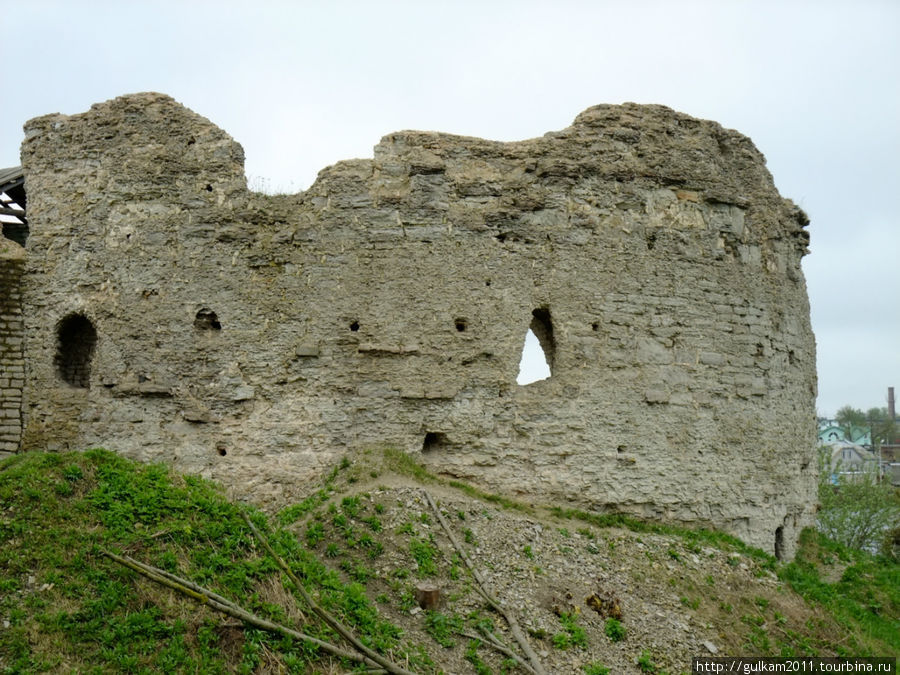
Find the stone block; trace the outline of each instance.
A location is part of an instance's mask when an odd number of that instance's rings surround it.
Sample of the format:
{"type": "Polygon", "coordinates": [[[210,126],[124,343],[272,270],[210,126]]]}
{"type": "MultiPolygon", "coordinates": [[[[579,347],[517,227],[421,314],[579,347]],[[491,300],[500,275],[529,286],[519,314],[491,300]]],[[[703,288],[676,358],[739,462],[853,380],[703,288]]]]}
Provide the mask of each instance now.
{"type": "Polygon", "coordinates": [[[668,403],[670,399],[670,395],[666,390],[657,388],[645,390],[644,399],[647,403],[658,404],[668,403]]]}
{"type": "Polygon", "coordinates": [[[301,343],[295,349],[295,354],[299,357],[318,357],[320,353],[320,350],[318,345],[314,343],[301,343]]]}
{"type": "Polygon", "coordinates": [[[704,351],[699,352],[699,362],[705,365],[718,366],[724,365],[726,361],[726,357],[720,353],[704,351]]]}

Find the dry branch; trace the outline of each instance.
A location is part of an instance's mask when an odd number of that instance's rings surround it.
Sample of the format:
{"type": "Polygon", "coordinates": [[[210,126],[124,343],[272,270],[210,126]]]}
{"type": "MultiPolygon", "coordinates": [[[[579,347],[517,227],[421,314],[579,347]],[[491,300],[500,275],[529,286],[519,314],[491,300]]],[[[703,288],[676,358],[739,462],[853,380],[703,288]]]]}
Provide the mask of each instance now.
{"type": "Polygon", "coordinates": [[[337,657],[365,663],[378,669],[377,672],[386,672],[381,665],[365,656],[344,650],[332,644],[254,615],[241,607],[217,594],[168,572],[140,562],[128,556],[119,556],[108,551],[103,551],[104,555],[124,566],[160,584],[175,590],[219,611],[261,629],[277,633],[313,644],[323,651],[337,657]]]}
{"type": "Polygon", "coordinates": [[[465,632],[460,632],[459,635],[468,639],[475,640],[492,648],[515,661],[521,667],[529,673],[535,674],[535,672],[531,665],[512,650],[505,645],[494,635],[487,631],[483,631],[484,637],[465,632]]]}
{"type": "Polygon", "coordinates": [[[254,535],[287,575],[292,582],[303,599],[312,610],[316,614],[329,626],[341,635],[361,654],[377,664],[388,672],[397,675],[414,675],[379,654],[362,643],[353,632],[314,600],[283,558],[276,553],[267,540],[254,525],[246,513],[242,511],[242,516],[254,535]]]}
{"type": "Polygon", "coordinates": [[[505,618],[514,637],[526,655],[536,675],[547,675],[545,670],[518,623],[513,613],[500,604],[498,600],[489,593],[482,577],[475,567],[468,555],[453,534],[445,518],[427,490],[422,489],[426,499],[436,515],[442,527],[453,545],[472,574],[476,582],[476,588],[490,605],[505,618]]]}

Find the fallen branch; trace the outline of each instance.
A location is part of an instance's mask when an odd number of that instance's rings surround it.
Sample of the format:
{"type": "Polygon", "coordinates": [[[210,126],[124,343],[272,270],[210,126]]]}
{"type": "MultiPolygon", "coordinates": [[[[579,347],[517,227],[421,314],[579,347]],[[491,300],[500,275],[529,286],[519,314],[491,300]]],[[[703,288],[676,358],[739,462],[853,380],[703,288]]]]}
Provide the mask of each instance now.
{"type": "Polygon", "coordinates": [[[376,662],[362,655],[344,650],[334,645],[255,615],[217,594],[168,572],[140,562],[128,556],[122,556],[103,550],[103,554],[122,565],[158,583],[190,597],[220,612],[241,620],[243,622],[268,631],[277,633],[313,644],[323,651],[337,657],[363,663],[377,668],[377,672],[387,672],[376,662]]]}
{"type": "Polygon", "coordinates": [[[495,598],[487,591],[485,582],[467,554],[453,534],[445,518],[427,490],[423,489],[423,493],[452,544],[472,574],[476,582],[476,587],[480,593],[493,608],[504,617],[508,624],[511,632],[528,659],[535,675],[547,675],[539,659],[530,644],[512,612],[508,610],[495,598]]]}
{"type": "Polygon", "coordinates": [[[502,643],[492,633],[484,631],[484,637],[465,632],[461,632],[458,634],[471,640],[475,640],[492,648],[504,655],[512,659],[520,666],[529,673],[535,674],[535,672],[531,665],[512,650],[502,643]]]}
{"type": "Polygon", "coordinates": [[[306,604],[329,626],[341,635],[360,653],[377,664],[388,672],[397,675],[414,675],[379,654],[362,643],[349,628],[344,625],[324,608],[319,605],[307,591],[283,558],[276,553],[267,540],[254,525],[245,512],[241,511],[242,516],[256,538],[273,558],[287,575],[294,585],[306,604]]]}

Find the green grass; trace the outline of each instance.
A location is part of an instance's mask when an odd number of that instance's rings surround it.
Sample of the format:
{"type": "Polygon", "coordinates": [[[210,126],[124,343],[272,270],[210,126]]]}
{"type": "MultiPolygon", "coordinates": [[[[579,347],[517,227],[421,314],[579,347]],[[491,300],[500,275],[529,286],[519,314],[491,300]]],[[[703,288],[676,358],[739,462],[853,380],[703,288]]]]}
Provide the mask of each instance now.
{"type": "Polygon", "coordinates": [[[484,663],[478,654],[478,649],[481,644],[481,640],[470,640],[465,653],[465,657],[472,665],[476,675],[492,675],[493,671],[484,663]]]}
{"type": "Polygon", "coordinates": [[[468,496],[478,500],[493,503],[507,509],[514,510],[529,514],[534,513],[534,509],[529,505],[519,502],[494,493],[488,493],[470,485],[456,480],[449,480],[447,483],[449,486],[459,490],[468,496]]]}
{"type": "Polygon", "coordinates": [[[636,662],[637,666],[641,671],[650,675],[664,675],[664,671],[654,662],[651,652],[648,650],[643,650],[636,662]]]}
{"type": "MultiPolygon", "coordinates": [[[[136,465],[107,451],[96,450],[85,453],[18,455],[0,463],[0,622],[10,622],[0,633],[0,672],[327,672],[331,666],[310,646],[246,627],[145,580],[101,555],[103,550],[124,553],[208,587],[264,617],[288,623],[296,613],[274,561],[264,555],[241,517],[242,507],[229,503],[218,488],[201,479],[177,476],[164,467],[136,465]]],[[[726,534],[643,521],[626,515],[552,509],[553,516],[578,523],[561,523],[570,540],[615,549],[614,535],[598,528],[622,528],[671,537],[659,555],[677,564],[680,575],[689,573],[690,557],[708,546],[725,553],[729,564],[752,558],[755,570],[776,570],[781,579],[821,613],[824,627],[801,625],[778,614],[778,599],[748,591],[745,599],[705,597],[716,586],[708,575],[691,586],[672,580],[685,608],[732,617],[748,653],[795,656],[833,648],[849,656],[900,652],[900,563],[839,547],[812,532],[804,532],[796,561],[788,566],[726,534]],[[835,620],[840,624],[840,643],[834,641],[835,620]]],[[[468,581],[460,560],[445,558],[421,513],[400,517],[365,493],[346,492],[356,472],[370,465],[346,460],[309,497],[269,518],[251,508],[246,511],[321,604],[351,627],[372,647],[410,664],[416,672],[435,672],[424,648],[437,646],[428,639],[418,646],[404,641],[398,627],[382,619],[371,596],[386,610],[407,613],[416,605],[412,577],[450,578],[461,593],[468,581]],[[385,567],[399,560],[400,569],[385,567]]],[[[475,672],[507,672],[496,654],[480,641],[455,640],[475,672]]],[[[546,648],[572,649],[585,646],[587,635],[574,616],[566,616],[555,634],[541,637],[546,648]]],[[[439,642],[451,640],[459,619],[451,604],[431,620],[421,613],[416,621],[439,642]]],[[[384,467],[423,482],[441,482],[412,461],[386,450],[384,467]]],[[[622,649],[631,643],[621,622],[608,620],[602,629],[613,645],[600,636],[608,648],[622,649]]],[[[473,498],[522,511],[520,504],[458,484],[452,485],[473,498]]],[[[477,545],[474,533],[463,525],[478,519],[457,511],[461,537],[471,546],[477,545]]],[[[323,639],[335,639],[331,630],[307,620],[301,630],[323,639]]],[[[658,673],[661,654],[646,653],[639,668],[658,673]]],[[[604,673],[605,665],[597,662],[584,666],[585,672],[604,673]]],[[[528,544],[520,552],[529,562],[538,557],[528,544]]],[[[464,624],[471,633],[478,621],[468,616],[464,624]]],[[[487,519],[497,511],[489,507],[481,512],[487,519]]],[[[351,663],[333,666],[347,672],[351,663]]]]}
{"type": "Polygon", "coordinates": [[[437,573],[437,560],[439,553],[434,544],[430,540],[413,537],[409,543],[409,549],[410,553],[417,565],[417,572],[419,576],[426,577],[434,577],[437,573]]]}
{"type": "Polygon", "coordinates": [[[625,627],[620,620],[610,617],[605,620],[604,631],[607,637],[613,642],[619,642],[625,639],[627,632],[625,627]]]}
{"type": "Polygon", "coordinates": [[[409,477],[414,479],[421,483],[432,483],[437,482],[436,477],[431,474],[410,455],[398,449],[391,447],[383,448],[383,455],[386,468],[400,475],[409,477]]]}
{"type": "Polygon", "coordinates": [[[425,618],[425,630],[430,635],[443,647],[448,648],[455,646],[456,642],[455,636],[463,629],[464,622],[462,618],[454,614],[449,616],[439,612],[431,611],[427,611],[425,618]]]}
{"type": "MultiPolygon", "coordinates": [[[[102,449],[83,453],[19,455],[0,464],[0,619],[9,620],[9,628],[0,632],[0,662],[5,673],[55,670],[94,672],[250,672],[268,669],[305,674],[321,661],[312,646],[249,628],[235,627],[230,619],[153,584],[102,555],[103,550],[124,553],[204,585],[261,616],[287,623],[288,594],[272,598],[272,588],[281,588],[276,563],[263,554],[243,520],[239,507],[227,501],[217,488],[202,479],[175,476],[162,465],[140,466],[102,449]]],[[[269,531],[270,542],[327,609],[354,628],[364,641],[378,651],[405,654],[399,629],[381,618],[360,583],[372,574],[364,566],[353,566],[349,583],[321,563],[289,533],[271,527],[262,513],[248,510],[258,528],[269,531]]],[[[282,512],[275,522],[290,522],[323,501],[319,493],[296,509],[282,512]]],[[[330,629],[309,621],[301,630],[322,639],[334,639],[330,629]]],[[[306,541],[320,539],[314,524],[307,530],[306,541]]],[[[341,504],[352,512],[354,503],[341,504]]]]}
{"type": "Polygon", "coordinates": [[[563,613],[560,617],[560,622],[564,630],[553,635],[551,641],[554,647],[564,650],[574,646],[575,647],[583,648],[587,647],[587,636],[585,630],[577,624],[576,618],[574,614],[563,613]]]}
{"type": "Polygon", "coordinates": [[[811,530],[805,530],[801,535],[799,550],[795,560],[779,570],[779,577],[808,601],[824,608],[848,631],[847,647],[841,647],[847,656],[861,656],[882,653],[900,653],[900,564],[887,558],[844,547],[811,530]],[[846,566],[839,579],[833,582],[825,581],[822,573],[837,562],[846,566]]]}
{"type": "MultiPolygon", "coordinates": [[[[722,532],[705,529],[691,529],[671,524],[643,520],[621,513],[596,513],[579,510],[553,507],[550,512],[558,518],[582,521],[603,528],[623,528],[636,532],[680,537],[685,543],[686,547],[696,553],[700,550],[700,545],[706,545],[725,551],[733,551],[741,553],[755,560],[762,569],[775,571],[777,559],[758,548],[749,546],[738,538],[722,532]]],[[[680,554],[673,549],[669,549],[668,554],[673,560],[680,560],[680,554]]],[[[614,543],[609,541],[610,550],[614,549],[614,543]]]]}

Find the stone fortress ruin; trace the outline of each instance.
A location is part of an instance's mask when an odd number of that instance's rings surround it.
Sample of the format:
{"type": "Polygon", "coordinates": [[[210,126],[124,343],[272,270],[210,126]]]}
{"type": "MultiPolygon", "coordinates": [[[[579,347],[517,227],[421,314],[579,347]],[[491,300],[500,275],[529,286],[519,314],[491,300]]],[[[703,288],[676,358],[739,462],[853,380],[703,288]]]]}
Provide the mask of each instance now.
{"type": "Polygon", "coordinates": [[[272,196],[247,191],[241,147],[221,129],[162,94],[136,94],[97,104],[84,114],[44,116],[27,122],[21,156],[29,226],[0,241],[0,450],[111,448],[136,459],[169,462],[182,471],[204,474],[256,499],[275,497],[324,472],[349,450],[389,445],[413,454],[433,472],[464,478],[493,491],[725,530],[782,557],[792,557],[799,530],[813,522],[816,497],[814,343],[801,261],[808,244],[805,213],[777,193],[762,156],[745,136],[657,105],[604,105],[587,109],[569,127],[533,140],[505,143],[427,132],[401,131],[382,138],[371,159],[343,161],[321,171],[315,183],[301,194],[272,196]],[[538,336],[551,370],[550,378],[521,387],[515,380],[528,328],[538,336]]]}

